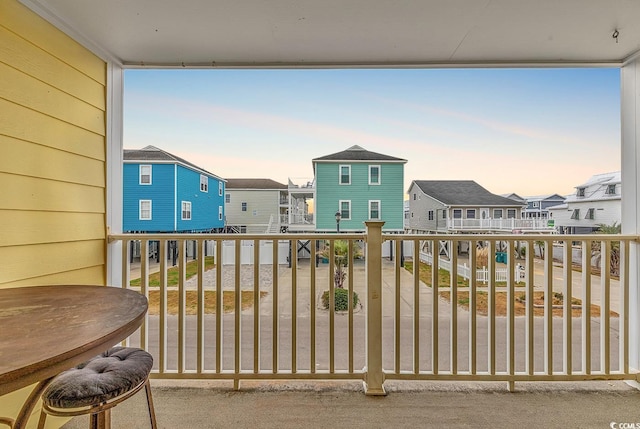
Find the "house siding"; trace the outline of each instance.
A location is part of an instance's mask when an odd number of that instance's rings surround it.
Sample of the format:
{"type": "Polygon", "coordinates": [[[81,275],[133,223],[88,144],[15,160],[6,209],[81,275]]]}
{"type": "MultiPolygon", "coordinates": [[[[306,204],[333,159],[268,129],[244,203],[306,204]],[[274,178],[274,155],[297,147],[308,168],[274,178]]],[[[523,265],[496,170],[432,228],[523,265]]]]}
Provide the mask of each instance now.
{"type": "Polygon", "coordinates": [[[106,210],[105,195],[106,179],[106,63],[15,0],[0,1],[0,148],[0,256],[4,266],[0,273],[0,286],[38,285],[56,283],[75,283],[104,284],[106,280],[105,226],[106,210]]]}
{"type": "Polygon", "coordinates": [[[177,231],[199,231],[208,230],[214,228],[220,228],[224,226],[224,220],[218,220],[218,208],[223,205],[224,191],[222,196],[219,195],[219,180],[213,178],[208,175],[208,191],[204,192],[200,190],[200,179],[201,173],[178,165],[177,168],[177,196],[176,207],[177,231]],[[192,208],[191,220],[182,220],[182,201],[187,201],[191,202],[192,208]]]}
{"type": "Polygon", "coordinates": [[[424,193],[418,186],[414,184],[410,187],[409,196],[410,211],[409,218],[409,226],[411,230],[423,232],[426,231],[434,231],[446,229],[447,225],[447,220],[442,218],[442,210],[446,210],[446,206],[424,193]],[[434,213],[434,218],[430,222],[428,214],[431,209],[434,213]],[[416,199],[414,201],[414,194],[416,199]]]}
{"type": "MultiPolygon", "coordinates": [[[[2,265],[0,272],[0,287],[55,284],[106,284],[106,64],[73,40],[15,0],[1,0],[0,5],[0,133],[0,258],[2,265]]],[[[31,389],[25,388],[0,398],[0,416],[15,416],[31,389]]],[[[46,427],[57,427],[66,421],[59,419],[46,427]]]]}
{"type": "Polygon", "coordinates": [[[125,163],[123,167],[123,231],[138,231],[151,232],[174,231],[175,222],[174,211],[175,189],[175,164],[158,164],[152,165],[151,185],[139,185],[139,171],[140,165],[151,165],[143,163],[125,163]],[[152,200],[152,211],[151,220],[139,220],[139,200],[152,200]]]}
{"type": "Polygon", "coordinates": [[[403,189],[404,171],[402,164],[381,163],[374,161],[370,163],[359,162],[349,163],[317,163],[316,168],[317,230],[336,231],[335,214],[339,209],[338,201],[346,200],[351,201],[351,214],[349,219],[341,219],[340,224],[340,231],[364,231],[364,222],[369,219],[369,201],[380,201],[381,220],[385,222],[383,230],[403,230],[403,221],[404,193],[403,189]],[[351,165],[351,182],[348,186],[339,184],[339,165],[351,165]],[[369,165],[380,165],[380,185],[369,185],[369,165]]]}
{"type": "Polygon", "coordinates": [[[227,189],[226,193],[230,195],[230,203],[225,203],[226,223],[230,226],[238,226],[267,225],[272,215],[276,218],[279,216],[279,206],[280,190],[251,190],[227,189]],[[247,210],[242,212],[242,202],[247,202],[247,210]]]}

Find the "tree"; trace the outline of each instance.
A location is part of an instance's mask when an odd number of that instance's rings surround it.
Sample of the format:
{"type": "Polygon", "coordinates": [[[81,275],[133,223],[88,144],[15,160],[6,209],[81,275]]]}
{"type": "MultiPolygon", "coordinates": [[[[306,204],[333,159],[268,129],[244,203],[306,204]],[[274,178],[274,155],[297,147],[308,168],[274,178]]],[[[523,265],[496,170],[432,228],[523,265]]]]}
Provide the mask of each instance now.
{"type": "MultiPolygon", "coordinates": [[[[361,248],[358,246],[353,246],[353,253],[350,258],[349,251],[349,243],[345,240],[336,240],[334,243],[334,253],[333,257],[334,261],[334,283],[336,288],[342,289],[347,275],[347,270],[350,260],[362,257],[363,253],[361,248]]],[[[320,256],[327,259],[331,257],[330,252],[330,247],[328,245],[320,251],[320,256]]]]}
{"type": "MultiPolygon", "coordinates": [[[[617,276],[619,275],[620,267],[620,241],[611,241],[609,251],[610,249],[610,274],[617,276]]],[[[604,234],[615,235],[621,233],[621,224],[615,222],[611,225],[603,224],[598,224],[598,229],[595,234],[604,234]]],[[[592,259],[596,261],[601,261],[602,254],[601,249],[602,241],[594,241],[592,244],[592,259]]]]}
{"type": "MultiPolygon", "coordinates": [[[[351,260],[362,257],[363,253],[361,248],[354,244],[352,254],[349,253],[349,242],[345,240],[335,240],[333,248],[333,255],[331,255],[329,246],[324,247],[319,253],[321,257],[327,259],[333,256],[334,264],[334,271],[333,275],[335,288],[334,293],[334,310],[343,311],[348,310],[349,306],[349,302],[348,291],[344,289],[344,282],[347,276],[347,268],[351,260]]],[[[322,301],[324,308],[328,309],[330,307],[329,300],[329,291],[325,291],[322,296],[322,301]]],[[[358,305],[359,299],[357,294],[353,292],[352,301],[354,306],[358,305]]]]}

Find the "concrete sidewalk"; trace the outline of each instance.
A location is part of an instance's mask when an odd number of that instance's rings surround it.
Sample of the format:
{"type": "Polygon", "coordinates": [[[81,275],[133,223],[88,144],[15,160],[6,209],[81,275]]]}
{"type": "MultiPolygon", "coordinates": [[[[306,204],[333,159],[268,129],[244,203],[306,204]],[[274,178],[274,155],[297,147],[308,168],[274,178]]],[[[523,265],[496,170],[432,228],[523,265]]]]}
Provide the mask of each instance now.
{"type": "MultiPolygon", "coordinates": [[[[242,382],[240,391],[233,391],[231,382],[171,382],[152,380],[153,397],[159,428],[167,429],[246,428],[320,428],[339,427],[372,428],[602,428],[621,427],[612,423],[640,423],[640,392],[622,382],[544,383],[516,383],[516,392],[508,393],[505,383],[474,383],[386,382],[388,395],[384,397],[369,397],[364,394],[361,383],[355,382],[308,383],[304,382],[242,382]]],[[[112,412],[112,428],[150,428],[144,393],[142,390],[134,397],[117,406],[112,412]]],[[[78,416],[65,425],[62,429],[83,429],[88,427],[88,416],[78,416]]]]}

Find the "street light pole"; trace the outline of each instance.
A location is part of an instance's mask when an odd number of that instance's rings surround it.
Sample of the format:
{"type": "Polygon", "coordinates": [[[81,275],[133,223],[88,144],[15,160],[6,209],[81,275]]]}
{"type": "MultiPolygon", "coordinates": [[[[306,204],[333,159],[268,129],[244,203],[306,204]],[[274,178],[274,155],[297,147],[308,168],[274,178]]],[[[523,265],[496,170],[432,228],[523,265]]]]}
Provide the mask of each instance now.
{"type": "Polygon", "coordinates": [[[341,212],[339,211],[335,213],[336,225],[337,233],[341,232],[340,231],[340,228],[341,212]]]}

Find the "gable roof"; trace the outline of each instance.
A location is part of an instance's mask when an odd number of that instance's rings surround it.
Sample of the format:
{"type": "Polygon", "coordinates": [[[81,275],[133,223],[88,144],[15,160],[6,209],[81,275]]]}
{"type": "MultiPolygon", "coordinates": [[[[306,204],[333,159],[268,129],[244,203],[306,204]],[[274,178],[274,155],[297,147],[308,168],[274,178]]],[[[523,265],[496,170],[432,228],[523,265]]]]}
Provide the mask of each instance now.
{"type": "Polygon", "coordinates": [[[523,205],[514,200],[497,195],[491,193],[474,181],[470,180],[414,180],[412,183],[419,187],[425,194],[449,206],[501,206],[522,207],[523,205]]]}
{"type": "Polygon", "coordinates": [[[364,162],[371,161],[406,163],[406,159],[399,158],[373,152],[367,150],[357,145],[355,145],[345,150],[332,154],[316,158],[312,160],[313,163],[320,162],[326,162],[347,161],[349,162],[360,161],[364,162]]]}
{"type": "Polygon", "coordinates": [[[144,162],[167,163],[177,163],[182,164],[192,169],[205,173],[210,176],[212,176],[224,181],[224,180],[212,173],[182,158],[177,156],[151,145],[149,145],[141,149],[123,149],[123,162],[144,162]]]}
{"type": "Polygon", "coordinates": [[[235,178],[231,179],[227,179],[226,190],[235,189],[244,189],[267,190],[288,189],[287,185],[277,182],[271,179],[259,178],[235,178]]]}

